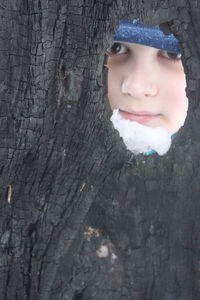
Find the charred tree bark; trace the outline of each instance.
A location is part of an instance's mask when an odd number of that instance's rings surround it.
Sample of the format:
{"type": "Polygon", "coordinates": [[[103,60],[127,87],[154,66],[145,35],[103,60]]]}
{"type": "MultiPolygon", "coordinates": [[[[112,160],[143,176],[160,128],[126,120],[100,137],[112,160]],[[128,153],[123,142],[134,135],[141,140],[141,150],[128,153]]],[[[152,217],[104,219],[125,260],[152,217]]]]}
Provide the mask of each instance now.
{"type": "Polygon", "coordinates": [[[199,205],[200,189],[199,185],[200,121],[199,95],[200,67],[200,3],[194,0],[146,0],[142,1],[132,0],[121,1],[107,0],[26,0],[0,0],[0,91],[1,95],[0,118],[0,300],[82,300],[97,299],[166,300],[200,300],[200,236],[199,205]],[[145,23],[152,25],[161,24],[164,31],[173,32],[179,39],[183,49],[183,61],[187,79],[187,94],[190,100],[189,112],[185,126],[179,133],[169,153],[162,157],[155,155],[146,157],[142,155],[135,157],[128,152],[109,121],[110,113],[106,96],[106,71],[103,67],[105,49],[112,44],[112,35],[122,17],[132,19],[138,17],[145,23]]]}

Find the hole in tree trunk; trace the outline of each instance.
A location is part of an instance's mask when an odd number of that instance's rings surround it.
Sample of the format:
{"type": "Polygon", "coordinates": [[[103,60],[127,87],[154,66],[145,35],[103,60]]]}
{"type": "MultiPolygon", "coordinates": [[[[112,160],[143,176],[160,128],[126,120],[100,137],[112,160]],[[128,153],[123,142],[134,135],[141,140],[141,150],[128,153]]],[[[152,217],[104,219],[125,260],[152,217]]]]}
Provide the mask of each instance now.
{"type": "Polygon", "coordinates": [[[143,24],[138,19],[133,22],[124,21],[120,23],[120,27],[114,35],[114,41],[111,47],[106,50],[108,74],[108,98],[110,106],[113,111],[112,121],[114,126],[119,132],[128,150],[130,150],[135,154],[142,153],[148,155],[156,152],[160,155],[167,153],[170,148],[172,141],[179,130],[184,124],[188,108],[188,99],[186,95],[186,80],[181,58],[182,52],[179,42],[174,35],[165,35],[158,26],[147,26],[143,24]]]}

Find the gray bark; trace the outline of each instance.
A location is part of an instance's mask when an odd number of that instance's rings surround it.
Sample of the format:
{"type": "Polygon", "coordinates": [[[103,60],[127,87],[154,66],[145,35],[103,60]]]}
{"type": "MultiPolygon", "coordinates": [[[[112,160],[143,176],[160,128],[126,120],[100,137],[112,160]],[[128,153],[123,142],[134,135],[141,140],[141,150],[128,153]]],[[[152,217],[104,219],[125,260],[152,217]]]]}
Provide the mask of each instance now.
{"type": "Polygon", "coordinates": [[[1,300],[87,300],[91,299],[140,300],[200,300],[200,277],[199,195],[200,111],[199,107],[200,57],[200,6],[198,1],[192,0],[142,0],[116,0],[53,0],[0,0],[0,100],[0,295],[1,300]],[[107,73],[103,66],[105,49],[112,44],[112,36],[122,18],[132,19],[137,17],[149,25],[162,24],[163,31],[172,32],[179,38],[183,51],[183,62],[187,78],[187,92],[190,102],[189,111],[185,126],[181,129],[168,154],[162,157],[155,155],[145,157],[141,155],[135,157],[128,152],[109,121],[111,112],[107,104],[106,89],[107,73]]]}

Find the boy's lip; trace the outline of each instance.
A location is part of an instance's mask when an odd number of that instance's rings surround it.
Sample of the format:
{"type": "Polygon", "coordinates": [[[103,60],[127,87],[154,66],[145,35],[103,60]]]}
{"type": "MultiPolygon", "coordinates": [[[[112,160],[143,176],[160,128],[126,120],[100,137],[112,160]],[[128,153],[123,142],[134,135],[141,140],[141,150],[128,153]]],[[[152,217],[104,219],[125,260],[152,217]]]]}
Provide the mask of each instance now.
{"type": "Polygon", "coordinates": [[[147,123],[152,120],[160,116],[162,114],[156,114],[145,111],[136,111],[130,110],[132,111],[123,110],[119,109],[119,113],[124,119],[128,119],[128,120],[137,122],[143,124],[147,123]]]}

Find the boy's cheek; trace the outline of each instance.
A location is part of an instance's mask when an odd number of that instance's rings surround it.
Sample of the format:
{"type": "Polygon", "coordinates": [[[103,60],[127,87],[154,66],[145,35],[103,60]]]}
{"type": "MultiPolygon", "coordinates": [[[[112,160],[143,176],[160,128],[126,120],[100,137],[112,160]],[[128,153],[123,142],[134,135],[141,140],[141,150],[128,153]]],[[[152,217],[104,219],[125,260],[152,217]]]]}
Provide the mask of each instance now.
{"type": "Polygon", "coordinates": [[[109,103],[112,110],[113,110],[117,108],[116,98],[113,93],[112,91],[112,87],[110,86],[109,85],[108,93],[107,94],[109,103]]]}
{"type": "Polygon", "coordinates": [[[184,123],[185,119],[187,115],[188,105],[188,100],[186,96],[182,93],[176,93],[174,101],[172,101],[170,106],[170,110],[169,115],[170,113],[170,119],[174,122],[178,124],[176,125],[182,126],[184,123]]]}
{"type": "Polygon", "coordinates": [[[185,88],[186,86],[185,81],[179,81],[175,83],[177,84],[173,86],[170,88],[169,86],[169,91],[170,93],[168,94],[170,98],[171,99],[167,98],[170,100],[170,106],[175,109],[177,109],[186,108],[188,104],[188,100],[186,94],[185,88]]]}

